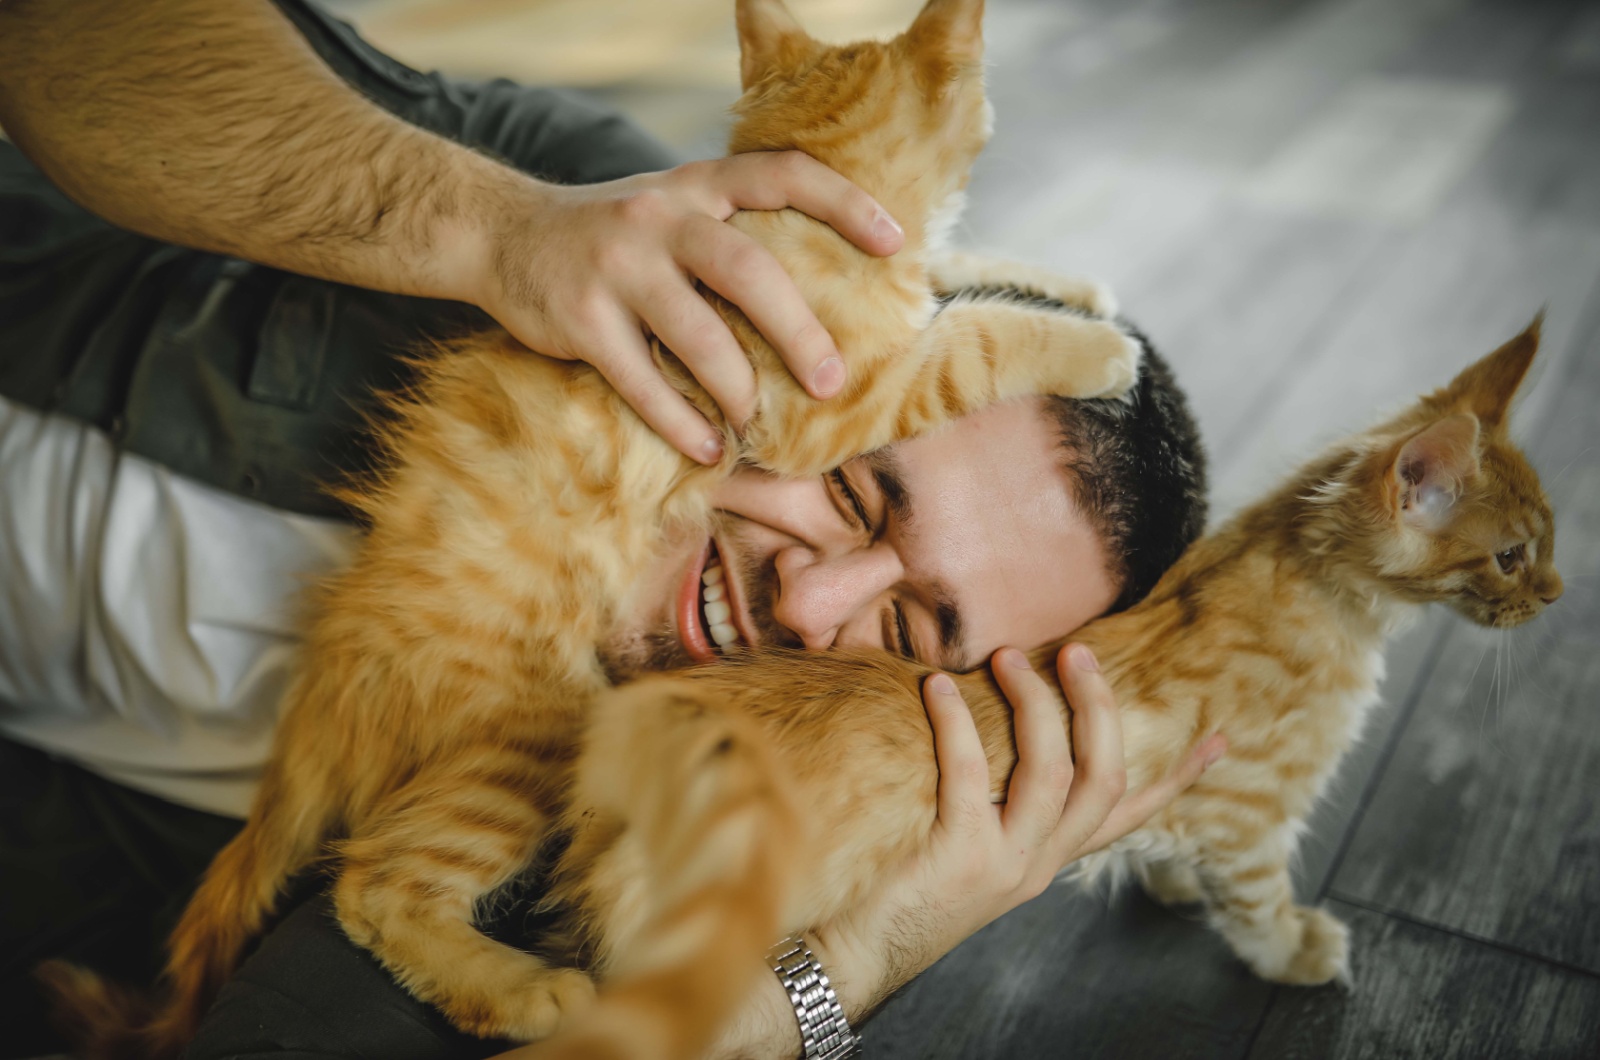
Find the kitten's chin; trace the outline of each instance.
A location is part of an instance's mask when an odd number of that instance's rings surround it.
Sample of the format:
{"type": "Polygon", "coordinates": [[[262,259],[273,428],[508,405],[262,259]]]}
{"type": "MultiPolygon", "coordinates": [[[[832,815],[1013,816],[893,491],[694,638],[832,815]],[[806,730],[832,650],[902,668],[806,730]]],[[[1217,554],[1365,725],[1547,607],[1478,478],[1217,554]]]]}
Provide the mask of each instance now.
{"type": "Polygon", "coordinates": [[[1479,626],[1496,629],[1512,629],[1525,624],[1535,618],[1544,610],[1544,606],[1510,603],[1498,606],[1475,601],[1452,603],[1452,609],[1468,620],[1479,626]]]}

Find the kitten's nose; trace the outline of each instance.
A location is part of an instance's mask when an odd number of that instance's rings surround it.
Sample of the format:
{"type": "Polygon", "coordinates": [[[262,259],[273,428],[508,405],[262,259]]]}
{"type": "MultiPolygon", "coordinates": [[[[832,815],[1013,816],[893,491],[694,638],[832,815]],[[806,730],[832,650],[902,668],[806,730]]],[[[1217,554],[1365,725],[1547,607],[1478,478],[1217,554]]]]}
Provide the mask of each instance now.
{"type": "Polygon", "coordinates": [[[1552,604],[1562,596],[1565,587],[1559,576],[1553,574],[1549,582],[1540,588],[1540,598],[1547,605],[1552,604]]]}

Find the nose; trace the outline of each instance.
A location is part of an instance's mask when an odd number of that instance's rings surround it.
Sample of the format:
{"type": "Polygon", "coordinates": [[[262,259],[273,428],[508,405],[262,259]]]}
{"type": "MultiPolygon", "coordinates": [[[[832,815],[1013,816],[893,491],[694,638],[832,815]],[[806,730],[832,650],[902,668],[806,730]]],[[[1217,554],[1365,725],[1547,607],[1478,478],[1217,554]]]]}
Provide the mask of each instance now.
{"type": "Polygon", "coordinates": [[[864,625],[874,623],[873,606],[900,578],[898,561],[891,549],[867,548],[830,556],[800,545],[781,550],[775,558],[779,586],[772,617],[802,640],[805,650],[823,650],[834,646],[843,636],[852,636],[864,625]]]}
{"type": "Polygon", "coordinates": [[[1554,576],[1551,584],[1541,588],[1540,597],[1544,604],[1549,605],[1554,603],[1563,595],[1564,587],[1559,576],[1554,576]]]}

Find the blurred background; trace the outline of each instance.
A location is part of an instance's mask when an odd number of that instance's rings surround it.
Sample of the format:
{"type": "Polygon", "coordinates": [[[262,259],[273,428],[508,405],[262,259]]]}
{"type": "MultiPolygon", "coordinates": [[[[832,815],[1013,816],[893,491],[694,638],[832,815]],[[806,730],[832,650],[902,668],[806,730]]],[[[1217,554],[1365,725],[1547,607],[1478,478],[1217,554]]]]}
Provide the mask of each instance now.
{"type": "MultiPolygon", "coordinates": [[[[1233,510],[1324,441],[1444,381],[1548,308],[1544,346],[1515,422],[1555,502],[1566,597],[1532,626],[1505,634],[1432,613],[1392,648],[1385,701],[1306,840],[1297,878],[1304,900],[1325,902],[1355,929],[1354,989],[1278,990],[1251,978],[1204,927],[1127,894],[1110,902],[1060,887],[975,937],[894,1001],[867,1029],[869,1057],[1600,1057],[1600,605],[1600,448],[1600,4],[1575,0],[990,0],[985,30],[997,135],[978,166],[958,243],[1111,281],[1128,313],[1170,357],[1195,401],[1213,458],[1216,511],[1233,510]]],[[[688,157],[718,155],[737,81],[731,0],[341,0],[331,5],[380,47],[420,69],[577,87],[615,103],[688,157]]],[[[788,0],[814,35],[834,40],[893,33],[910,22],[918,0],[788,0]]]]}

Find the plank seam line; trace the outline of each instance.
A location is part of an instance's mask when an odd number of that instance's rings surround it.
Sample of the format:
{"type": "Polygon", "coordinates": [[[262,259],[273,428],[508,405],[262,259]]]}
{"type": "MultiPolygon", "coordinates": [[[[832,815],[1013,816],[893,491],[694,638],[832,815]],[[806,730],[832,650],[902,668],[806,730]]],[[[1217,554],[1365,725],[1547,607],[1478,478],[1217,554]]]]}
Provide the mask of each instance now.
{"type": "Polygon", "coordinates": [[[1271,988],[1254,1027],[1245,1046],[1244,1051],[1240,1054],[1241,1060],[1248,1060],[1255,1052],[1259,1039],[1272,1012],[1284,988],[1278,984],[1270,984],[1271,988]]]}
{"type": "Polygon", "coordinates": [[[1584,967],[1521,947],[1472,932],[1448,926],[1370,901],[1349,896],[1331,889],[1326,898],[1356,907],[1368,912],[1509,954],[1594,979],[1600,979],[1600,971],[1584,967]]]}

